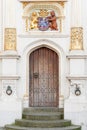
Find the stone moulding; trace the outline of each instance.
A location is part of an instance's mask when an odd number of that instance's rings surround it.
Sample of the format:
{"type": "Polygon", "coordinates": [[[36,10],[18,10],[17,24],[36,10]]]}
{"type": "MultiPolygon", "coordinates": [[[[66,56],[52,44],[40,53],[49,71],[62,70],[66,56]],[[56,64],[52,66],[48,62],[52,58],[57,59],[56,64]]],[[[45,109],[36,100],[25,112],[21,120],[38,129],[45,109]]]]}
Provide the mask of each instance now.
{"type": "Polygon", "coordinates": [[[14,75],[12,76],[0,76],[0,80],[19,80],[20,78],[20,76],[14,75]]]}
{"type": "Polygon", "coordinates": [[[20,57],[20,55],[0,55],[0,59],[19,59],[20,57]]]}
{"type": "Polygon", "coordinates": [[[41,33],[37,32],[36,33],[34,32],[29,33],[31,32],[26,33],[28,34],[19,34],[18,37],[25,38],[34,38],[32,37],[37,38],[37,37],[40,38],[69,38],[69,35],[67,34],[60,34],[56,32],[55,33],[51,32],[47,33],[49,32],[39,32],[41,33]]]}
{"type": "Polygon", "coordinates": [[[87,75],[70,75],[66,76],[67,79],[70,80],[87,80],[87,75]]]}
{"type": "Polygon", "coordinates": [[[67,55],[66,58],[69,59],[87,59],[87,54],[84,54],[80,55],[67,55]]]}
{"type": "MultiPolygon", "coordinates": [[[[45,1],[46,3],[46,0],[19,0],[17,1],[24,2],[29,2],[33,1],[36,2],[41,1],[45,1]]],[[[62,2],[67,2],[69,0],[47,0],[50,1],[54,1],[52,2],[56,1],[57,3],[57,1],[62,2]]]]}

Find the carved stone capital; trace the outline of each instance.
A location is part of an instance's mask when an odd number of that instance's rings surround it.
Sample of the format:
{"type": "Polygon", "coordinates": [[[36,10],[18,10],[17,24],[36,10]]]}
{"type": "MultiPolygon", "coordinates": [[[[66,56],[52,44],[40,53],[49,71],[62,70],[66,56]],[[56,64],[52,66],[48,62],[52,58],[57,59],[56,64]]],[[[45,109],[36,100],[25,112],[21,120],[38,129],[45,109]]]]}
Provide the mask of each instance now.
{"type": "Polygon", "coordinates": [[[71,37],[70,50],[83,50],[83,28],[81,27],[72,27],[71,30],[71,37]]]}

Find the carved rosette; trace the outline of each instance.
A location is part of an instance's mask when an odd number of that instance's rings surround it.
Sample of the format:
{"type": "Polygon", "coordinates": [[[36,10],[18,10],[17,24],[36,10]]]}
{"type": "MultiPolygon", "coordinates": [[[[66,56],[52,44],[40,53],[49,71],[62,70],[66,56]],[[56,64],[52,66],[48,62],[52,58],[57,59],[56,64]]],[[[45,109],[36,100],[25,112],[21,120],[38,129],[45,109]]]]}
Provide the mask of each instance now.
{"type": "Polygon", "coordinates": [[[4,50],[16,50],[16,28],[5,28],[4,42],[4,50]]]}
{"type": "Polygon", "coordinates": [[[81,27],[74,27],[72,28],[71,29],[71,39],[70,50],[83,50],[83,28],[81,27]]]}

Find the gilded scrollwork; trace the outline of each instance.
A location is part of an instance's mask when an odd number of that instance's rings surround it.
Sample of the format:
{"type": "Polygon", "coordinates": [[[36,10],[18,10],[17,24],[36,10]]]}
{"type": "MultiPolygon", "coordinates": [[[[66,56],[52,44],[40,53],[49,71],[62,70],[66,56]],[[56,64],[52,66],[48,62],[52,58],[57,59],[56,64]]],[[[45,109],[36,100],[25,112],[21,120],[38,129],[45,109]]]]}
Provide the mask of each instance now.
{"type": "Polygon", "coordinates": [[[81,27],[74,27],[72,28],[71,29],[71,37],[70,50],[83,50],[83,28],[81,27]]]}
{"type": "Polygon", "coordinates": [[[5,28],[5,33],[4,38],[5,36],[4,40],[5,38],[4,43],[5,41],[4,46],[4,50],[16,50],[16,29],[14,28],[5,28]]]}

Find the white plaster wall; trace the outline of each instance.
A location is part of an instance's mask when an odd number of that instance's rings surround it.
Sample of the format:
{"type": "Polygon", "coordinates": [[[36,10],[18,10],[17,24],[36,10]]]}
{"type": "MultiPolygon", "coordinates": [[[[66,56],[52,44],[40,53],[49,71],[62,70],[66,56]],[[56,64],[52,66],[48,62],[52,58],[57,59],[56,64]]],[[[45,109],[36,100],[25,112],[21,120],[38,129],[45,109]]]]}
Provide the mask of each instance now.
{"type": "Polygon", "coordinates": [[[83,59],[74,59],[70,60],[70,74],[73,75],[84,75],[85,71],[85,60],[83,59]]]}
{"type": "Polygon", "coordinates": [[[81,0],[71,0],[71,27],[82,27],[82,7],[83,9],[82,5],[83,1],[81,0]]]}
{"type": "Polygon", "coordinates": [[[3,59],[2,62],[3,66],[2,67],[2,73],[4,76],[8,76],[17,75],[17,65],[16,67],[17,63],[17,60],[15,59],[3,59]]]}
{"type": "Polygon", "coordinates": [[[15,119],[19,118],[20,120],[22,116],[21,112],[22,114],[22,104],[20,100],[19,101],[15,100],[9,101],[11,100],[6,101],[2,99],[1,101],[0,99],[0,127],[5,125],[8,124],[14,123],[15,119]]]}

